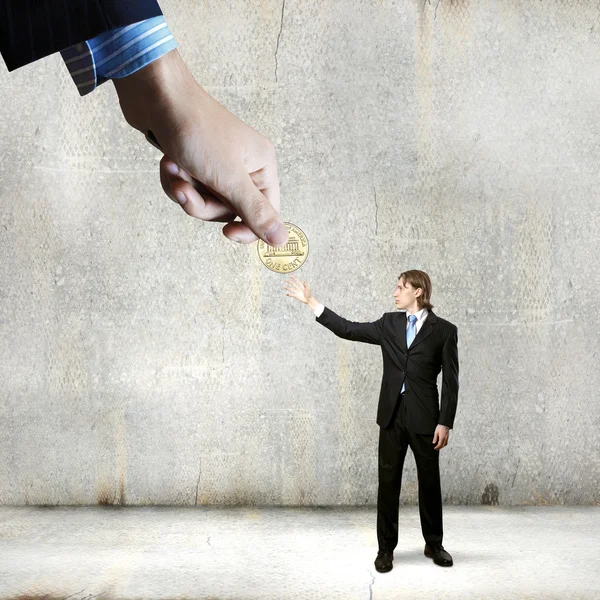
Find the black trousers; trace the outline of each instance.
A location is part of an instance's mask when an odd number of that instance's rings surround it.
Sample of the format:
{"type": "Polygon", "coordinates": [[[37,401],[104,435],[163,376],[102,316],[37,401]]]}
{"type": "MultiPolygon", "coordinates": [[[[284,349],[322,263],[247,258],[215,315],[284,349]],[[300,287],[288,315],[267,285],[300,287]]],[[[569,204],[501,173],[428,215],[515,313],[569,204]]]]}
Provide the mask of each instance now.
{"type": "Polygon", "coordinates": [[[443,536],[442,509],[442,500],[439,467],[439,450],[434,450],[433,434],[419,434],[409,431],[406,427],[406,402],[410,402],[410,397],[407,393],[400,395],[391,424],[386,428],[380,428],[378,459],[378,473],[379,479],[377,509],[377,530],[379,551],[393,551],[398,541],[399,500],[404,462],[408,446],[412,450],[416,463],[418,478],[418,495],[421,526],[423,537],[428,544],[441,544],[443,536]]]}

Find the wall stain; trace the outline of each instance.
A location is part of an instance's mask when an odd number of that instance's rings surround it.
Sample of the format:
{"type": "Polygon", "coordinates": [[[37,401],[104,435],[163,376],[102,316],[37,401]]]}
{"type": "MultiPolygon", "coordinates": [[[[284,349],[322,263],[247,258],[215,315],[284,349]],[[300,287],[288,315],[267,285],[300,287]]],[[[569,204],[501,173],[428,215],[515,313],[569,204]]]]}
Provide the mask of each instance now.
{"type": "Polygon", "coordinates": [[[495,484],[491,483],[486,486],[481,498],[481,504],[486,505],[499,505],[499,492],[498,488],[495,484]]]}

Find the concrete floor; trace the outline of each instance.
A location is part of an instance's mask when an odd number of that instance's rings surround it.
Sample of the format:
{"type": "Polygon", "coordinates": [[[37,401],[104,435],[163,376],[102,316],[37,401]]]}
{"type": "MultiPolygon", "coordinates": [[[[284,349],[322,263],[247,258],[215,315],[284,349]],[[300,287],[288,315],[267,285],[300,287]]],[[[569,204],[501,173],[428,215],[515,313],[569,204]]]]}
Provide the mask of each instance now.
{"type": "Polygon", "coordinates": [[[0,507],[0,599],[66,599],[72,600],[147,599],[272,599],[317,600],[450,599],[600,599],[600,507],[445,507],[445,547],[454,556],[454,568],[439,568],[424,556],[417,507],[402,507],[400,519],[401,539],[395,553],[394,571],[379,575],[372,564],[377,550],[374,509],[296,509],[276,508],[66,507],[0,507]]]}

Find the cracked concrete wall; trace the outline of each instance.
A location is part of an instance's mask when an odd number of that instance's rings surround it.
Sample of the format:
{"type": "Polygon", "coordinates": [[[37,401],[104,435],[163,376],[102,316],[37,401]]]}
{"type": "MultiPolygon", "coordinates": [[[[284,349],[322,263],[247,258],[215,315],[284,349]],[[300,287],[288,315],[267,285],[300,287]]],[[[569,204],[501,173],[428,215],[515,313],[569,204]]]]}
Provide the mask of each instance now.
{"type": "MultiPolygon", "coordinates": [[[[512,0],[368,1],[204,2],[162,0],[163,10],[192,72],[214,97],[276,142],[284,218],[302,227],[311,242],[310,257],[298,275],[309,282],[317,299],[350,320],[371,321],[394,309],[392,294],[400,271],[422,267],[432,275],[436,312],[459,326],[461,387],[456,425],[440,460],[445,503],[530,504],[583,504],[600,502],[599,409],[600,220],[598,202],[600,63],[600,8],[597,2],[556,1],[529,3],[512,0]]],[[[237,246],[222,237],[219,225],[191,220],[162,194],[158,179],[158,153],[122,120],[111,83],[80,99],[58,55],[1,77],[0,236],[0,502],[6,504],[375,504],[377,477],[375,413],[382,367],[379,348],[338,339],[315,321],[311,311],[283,294],[283,277],[262,268],[254,246],[237,246]]],[[[401,502],[416,503],[417,485],[413,457],[408,455],[401,502]]]]}

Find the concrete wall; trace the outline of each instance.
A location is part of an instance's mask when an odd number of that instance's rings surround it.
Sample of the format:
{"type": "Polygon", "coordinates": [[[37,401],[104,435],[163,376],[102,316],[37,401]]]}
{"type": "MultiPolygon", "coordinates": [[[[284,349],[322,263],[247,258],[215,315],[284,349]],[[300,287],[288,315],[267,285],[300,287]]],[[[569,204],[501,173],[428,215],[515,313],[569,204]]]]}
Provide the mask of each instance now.
{"type": "MultiPolygon", "coordinates": [[[[436,311],[459,326],[461,377],[459,408],[449,447],[442,451],[442,485],[446,503],[578,504],[599,503],[600,357],[600,210],[598,193],[600,82],[600,8],[596,1],[416,0],[202,2],[163,0],[162,7],[183,55],[199,82],[229,109],[270,137],[277,146],[282,192],[282,215],[305,230],[311,244],[309,260],[298,274],[310,284],[317,299],[350,320],[371,321],[394,309],[392,294],[400,271],[422,267],[432,276],[436,311]]],[[[158,179],[159,153],[123,121],[111,83],[80,99],[58,54],[10,74],[2,68],[0,118],[0,504],[375,504],[377,476],[375,412],[382,369],[380,348],[343,341],[315,322],[312,312],[284,294],[282,277],[262,267],[254,246],[237,246],[222,236],[219,225],[192,220],[163,195],[158,179]]],[[[401,502],[417,502],[416,472],[409,452],[401,502]]]]}

